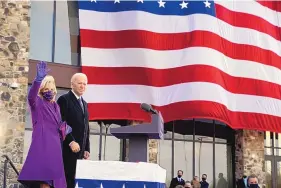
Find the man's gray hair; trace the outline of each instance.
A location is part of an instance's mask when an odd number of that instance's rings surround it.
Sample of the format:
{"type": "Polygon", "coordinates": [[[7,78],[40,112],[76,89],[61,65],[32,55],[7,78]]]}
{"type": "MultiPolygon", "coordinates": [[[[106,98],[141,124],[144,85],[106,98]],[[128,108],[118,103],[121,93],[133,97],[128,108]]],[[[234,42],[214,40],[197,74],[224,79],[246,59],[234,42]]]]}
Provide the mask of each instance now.
{"type": "Polygon", "coordinates": [[[180,185],[178,185],[174,188],[184,188],[184,186],[180,185]]]}
{"type": "Polygon", "coordinates": [[[76,78],[79,77],[83,77],[87,80],[88,80],[86,74],[82,73],[76,73],[72,76],[71,81],[72,84],[76,78]]]}
{"type": "Polygon", "coordinates": [[[249,179],[256,178],[258,181],[258,177],[254,174],[251,175],[247,177],[249,178],[247,179],[249,182],[249,179]]]}

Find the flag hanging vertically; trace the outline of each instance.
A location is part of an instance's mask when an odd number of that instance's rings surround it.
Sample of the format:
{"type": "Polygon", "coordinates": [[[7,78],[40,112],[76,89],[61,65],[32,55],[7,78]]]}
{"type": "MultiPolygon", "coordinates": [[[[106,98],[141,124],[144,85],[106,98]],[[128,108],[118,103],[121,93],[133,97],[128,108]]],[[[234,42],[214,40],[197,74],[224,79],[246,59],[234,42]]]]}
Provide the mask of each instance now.
{"type": "Polygon", "coordinates": [[[87,74],[89,83],[85,96],[89,104],[90,119],[120,119],[143,120],[148,116],[140,109],[139,103],[150,103],[163,114],[165,122],[189,118],[206,118],[219,120],[229,125],[233,128],[243,128],[281,132],[281,47],[280,10],[281,2],[275,1],[268,1],[260,2],[252,0],[242,1],[166,1],[162,0],[156,1],[137,0],[133,1],[112,0],[106,1],[93,0],[89,1],[79,1],[79,14],[81,46],[82,71],[87,74]]]}

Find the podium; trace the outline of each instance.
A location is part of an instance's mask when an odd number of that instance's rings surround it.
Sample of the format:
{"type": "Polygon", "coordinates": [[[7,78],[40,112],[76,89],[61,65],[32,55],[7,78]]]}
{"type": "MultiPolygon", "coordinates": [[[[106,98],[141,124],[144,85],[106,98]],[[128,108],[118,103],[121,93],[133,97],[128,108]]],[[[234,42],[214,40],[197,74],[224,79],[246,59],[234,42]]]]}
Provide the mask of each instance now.
{"type": "Polygon", "coordinates": [[[142,163],[144,162],[135,163],[116,161],[101,161],[81,160],[77,160],[76,175],[75,179],[76,184],[75,188],[165,188],[166,176],[166,170],[161,167],[157,164],[149,163],[142,163]]]}
{"type": "Polygon", "coordinates": [[[129,156],[128,154],[129,161],[127,162],[148,162],[148,140],[151,139],[163,139],[164,131],[164,123],[163,118],[160,112],[156,113],[158,114],[151,114],[151,119],[152,119],[151,123],[137,124],[139,125],[129,126],[125,126],[117,128],[111,128],[110,131],[112,135],[119,139],[129,139],[129,156]]]}

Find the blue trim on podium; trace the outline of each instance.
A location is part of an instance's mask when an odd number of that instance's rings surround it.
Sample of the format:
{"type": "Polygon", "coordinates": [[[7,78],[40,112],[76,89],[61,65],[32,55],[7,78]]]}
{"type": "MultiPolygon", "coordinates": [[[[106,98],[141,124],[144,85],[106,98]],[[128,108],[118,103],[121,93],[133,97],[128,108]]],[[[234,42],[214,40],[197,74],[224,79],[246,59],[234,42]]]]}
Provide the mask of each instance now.
{"type": "Polygon", "coordinates": [[[101,183],[103,188],[165,188],[165,183],[151,182],[139,181],[135,181],[113,180],[104,180],[86,179],[76,179],[76,184],[78,183],[77,187],[80,188],[101,188],[101,183]],[[124,187],[122,186],[125,185],[124,187]]]}

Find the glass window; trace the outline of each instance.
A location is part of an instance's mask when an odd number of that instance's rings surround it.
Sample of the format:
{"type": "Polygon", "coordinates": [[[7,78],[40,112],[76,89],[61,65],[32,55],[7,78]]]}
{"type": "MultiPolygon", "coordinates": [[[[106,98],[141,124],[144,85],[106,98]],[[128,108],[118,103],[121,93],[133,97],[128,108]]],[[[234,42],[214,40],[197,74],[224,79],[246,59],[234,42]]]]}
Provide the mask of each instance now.
{"type": "Polygon", "coordinates": [[[278,188],[281,187],[281,163],[279,160],[277,163],[276,173],[277,177],[276,176],[277,183],[276,181],[277,185],[278,188]]]}
{"type": "Polygon", "coordinates": [[[30,14],[31,14],[30,19],[30,59],[40,60],[51,61],[52,53],[52,42],[53,14],[54,11],[53,6],[53,1],[31,1],[31,5],[30,14]]]}
{"type": "Polygon", "coordinates": [[[110,128],[117,128],[121,126],[116,124],[112,124],[110,125],[105,125],[103,129],[103,132],[106,133],[107,131],[107,134],[110,134],[110,128]]]}
{"type": "Polygon", "coordinates": [[[266,188],[272,188],[272,167],[271,169],[272,165],[272,164],[270,160],[265,160],[265,180],[266,188]]]}
{"type": "Polygon", "coordinates": [[[210,185],[210,187],[215,187],[215,185],[222,186],[218,181],[223,182],[223,177],[227,181],[227,186],[232,187],[233,179],[233,171],[232,148],[234,141],[234,131],[229,127],[223,123],[211,120],[199,119],[188,119],[165,124],[165,129],[167,132],[164,137],[166,141],[160,141],[159,151],[158,164],[167,170],[167,183],[168,187],[172,177],[175,177],[178,170],[184,170],[183,178],[187,181],[191,181],[193,176],[197,176],[201,178],[202,174],[207,174],[207,181],[210,185]],[[173,129],[174,131],[174,153],[171,153],[171,157],[167,152],[172,152],[172,148],[173,129]],[[174,155],[174,163],[172,166],[172,155],[174,155]],[[195,155],[193,155],[193,143],[195,146],[194,151],[195,155]],[[170,168],[174,165],[174,169],[170,168]],[[212,152],[215,148],[215,153],[212,152]],[[192,162],[195,158],[195,163],[192,162]],[[213,159],[214,155],[216,159],[213,159]],[[193,133],[194,137],[194,142],[193,139],[193,133]]]}
{"type": "Polygon", "coordinates": [[[201,178],[202,174],[207,174],[207,182],[209,183],[210,187],[213,187],[213,167],[214,169],[213,160],[213,143],[204,143],[204,140],[210,139],[207,137],[202,137],[202,139],[198,142],[195,143],[195,175],[201,178]]]}
{"type": "Polygon", "coordinates": [[[275,133],[275,143],[274,143],[276,148],[275,151],[275,155],[277,156],[281,156],[281,134],[279,133],[275,133]]]}
{"type": "Polygon", "coordinates": [[[232,178],[231,174],[232,169],[231,154],[231,147],[227,145],[223,144],[216,144],[215,147],[215,173],[217,181],[216,182],[216,188],[228,188],[232,187],[232,178]]]}
{"type": "Polygon", "coordinates": [[[100,133],[100,125],[96,122],[89,122],[90,132],[93,133],[100,133]]]}
{"type": "Polygon", "coordinates": [[[99,140],[100,136],[98,135],[90,135],[90,160],[98,160],[99,158],[99,140]]]}
{"type": "Polygon", "coordinates": [[[265,149],[265,155],[272,155],[272,143],[273,133],[272,133],[268,131],[266,131],[264,135],[266,135],[263,137],[265,137],[264,141],[265,149]]]}
{"type": "Polygon", "coordinates": [[[272,133],[268,131],[266,131],[264,135],[265,135],[264,144],[267,148],[268,147],[272,146],[272,141],[273,133],[272,133]]]}
{"type": "MultiPolygon", "coordinates": [[[[109,135],[105,136],[103,136],[102,151],[102,160],[109,161],[120,161],[121,157],[121,140],[113,136],[109,135]]],[[[97,149],[99,146],[100,145],[96,145],[97,149]]]]}
{"type": "MultiPolygon", "coordinates": [[[[193,144],[192,142],[180,141],[175,141],[175,148],[174,161],[175,159],[174,166],[174,172],[177,173],[178,170],[183,170],[183,179],[186,181],[191,181],[193,176],[192,168],[193,166],[193,144]]],[[[175,174],[174,174],[175,177],[177,175],[175,174]]]]}
{"type": "Polygon", "coordinates": [[[165,169],[166,169],[166,184],[169,185],[172,178],[172,174],[171,176],[172,171],[171,167],[172,163],[172,144],[171,140],[160,140],[159,143],[158,151],[158,155],[157,157],[159,166],[160,166],[165,169]]]}
{"type": "Polygon", "coordinates": [[[54,25],[54,1],[31,1],[31,6],[30,35],[30,59],[38,60],[42,60],[52,62],[53,42],[53,29],[55,24],[55,51],[54,62],[59,63],[73,65],[77,65],[78,62],[72,62],[73,56],[72,58],[71,50],[70,33],[68,4],[67,1],[56,1],[56,21],[54,25]]]}
{"type": "Polygon", "coordinates": [[[24,141],[23,156],[23,160],[24,162],[26,158],[28,153],[31,142],[32,135],[32,131],[30,130],[25,130],[24,141]]]}
{"type": "Polygon", "coordinates": [[[98,160],[99,158],[99,148],[101,145],[102,151],[101,156],[101,160],[115,161],[119,161],[121,158],[121,140],[118,139],[110,134],[110,128],[117,127],[119,127],[119,125],[112,124],[110,125],[111,126],[102,124],[102,143],[100,143],[100,125],[96,122],[90,122],[90,128],[92,140],[91,144],[91,148],[95,148],[93,149],[95,150],[91,151],[91,155],[94,155],[94,157],[90,159],[94,160],[98,160]],[[107,133],[105,137],[105,135],[106,131],[107,133]]]}
{"type": "Polygon", "coordinates": [[[264,134],[264,151],[265,155],[268,155],[281,156],[281,134],[279,133],[274,133],[266,131],[264,134]],[[274,150],[274,155],[273,153],[274,150]]]}

